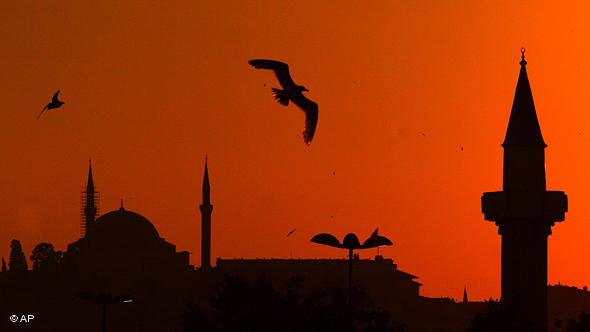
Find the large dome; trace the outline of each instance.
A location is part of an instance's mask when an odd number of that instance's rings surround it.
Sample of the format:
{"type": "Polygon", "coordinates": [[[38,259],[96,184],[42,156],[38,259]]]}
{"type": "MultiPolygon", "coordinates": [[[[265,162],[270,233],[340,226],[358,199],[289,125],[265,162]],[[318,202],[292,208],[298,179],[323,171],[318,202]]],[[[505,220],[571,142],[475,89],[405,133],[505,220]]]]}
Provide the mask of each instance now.
{"type": "Polygon", "coordinates": [[[85,237],[69,245],[68,250],[64,255],[66,261],[71,262],[69,266],[83,273],[87,273],[90,278],[104,278],[115,284],[133,285],[139,280],[145,279],[146,274],[155,277],[173,271],[186,271],[189,267],[189,252],[176,252],[176,247],[159,236],[156,229],[149,220],[137,213],[121,209],[109,212],[96,219],[87,230],[85,237]]]}
{"type": "Polygon", "coordinates": [[[118,210],[109,212],[98,218],[95,222],[91,232],[88,234],[91,238],[110,241],[117,240],[128,242],[143,242],[147,241],[152,242],[161,240],[156,229],[148,219],[136,213],[121,208],[118,210]]]}

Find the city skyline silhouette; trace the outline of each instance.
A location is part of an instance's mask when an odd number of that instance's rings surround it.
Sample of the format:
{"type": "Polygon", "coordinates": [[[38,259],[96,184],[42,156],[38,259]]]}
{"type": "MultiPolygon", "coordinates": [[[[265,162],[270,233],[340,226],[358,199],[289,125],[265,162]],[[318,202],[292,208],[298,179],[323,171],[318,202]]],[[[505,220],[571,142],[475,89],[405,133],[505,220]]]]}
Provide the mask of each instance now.
{"type": "MultiPolygon", "coordinates": [[[[571,6],[455,3],[448,5],[426,3],[334,6],[314,3],[204,3],[201,8],[187,2],[147,5],[134,1],[90,7],[85,4],[53,5],[33,1],[28,7],[14,2],[3,11],[7,22],[0,29],[11,49],[1,56],[5,75],[0,85],[5,102],[0,136],[7,158],[0,168],[0,184],[3,227],[0,233],[0,256],[8,259],[11,239],[19,239],[27,258],[37,244],[46,242],[63,251],[80,235],[80,193],[86,187],[87,160],[91,156],[96,188],[101,194],[100,214],[118,209],[122,198],[126,209],[147,217],[167,241],[190,253],[190,265],[201,266],[200,195],[204,155],[208,155],[213,209],[211,264],[218,258],[344,258],[345,254],[308,243],[313,235],[326,232],[341,238],[348,233],[368,235],[378,226],[396,245],[381,249],[382,256],[393,259],[402,269],[420,277],[423,296],[461,298],[466,283],[471,301],[500,297],[500,241],[495,224],[484,222],[478,199],[483,192],[502,190],[502,143],[517,80],[521,45],[527,48],[528,73],[538,115],[546,142],[547,190],[564,190],[571,201],[566,223],[555,225],[548,246],[548,283],[584,287],[590,279],[590,270],[577,263],[589,254],[584,242],[590,233],[582,207],[589,184],[584,167],[590,162],[586,89],[588,72],[583,43],[587,30],[582,9],[571,6]],[[270,72],[253,70],[247,59],[277,59],[288,63],[297,81],[312,90],[305,95],[322,107],[321,120],[310,147],[301,144],[302,113],[279,105],[268,93],[277,80],[270,72]],[[66,104],[35,119],[57,89],[66,104]]],[[[369,249],[359,257],[373,257],[376,253],[369,249]]]]}
{"type": "MultiPolygon", "coordinates": [[[[513,325],[511,310],[505,311],[511,299],[503,294],[499,309],[495,309],[493,299],[488,302],[469,301],[465,285],[461,302],[448,298],[431,298],[420,296],[418,277],[399,270],[393,260],[377,255],[374,260],[360,259],[352,250],[392,244],[389,240],[379,235],[377,228],[361,246],[355,235],[349,233],[342,242],[328,234],[318,234],[311,241],[349,250],[349,261],[342,259],[218,259],[213,269],[207,256],[202,259],[205,265],[196,269],[189,265],[189,252],[176,252],[176,246],[164,240],[151,222],[139,214],[125,209],[122,200],[119,209],[107,212],[96,218],[100,200],[94,184],[93,168],[89,164],[86,188],[81,195],[81,238],[67,246],[67,251],[54,253],[53,245],[42,243],[36,247],[30,259],[36,261],[28,272],[20,242],[13,240],[8,273],[4,268],[0,277],[0,290],[7,301],[0,304],[0,311],[7,311],[8,307],[35,312],[38,318],[32,329],[58,327],[66,331],[79,328],[92,329],[99,325],[92,312],[102,312],[101,330],[128,331],[135,328],[149,331],[182,326],[182,331],[196,331],[227,327],[234,331],[237,327],[250,329],[252,321],[263,318],[261,328],[271,331],[286,324],[293,330],[303,323],[323,331],[322,324],[335,308],[342,317],[339,321],[344,329],[357,311],[361,317],[384,316],[371,324],[379,330],[396,331],[428,331],[432,330],[461,331],[488,324],[481,318],[492,313],[513,325]],[[272,306],[275,301],[292,303],[289,311],[300,311],[299,306],[319,305],[319,301],[336,301],[327,307],[322,305],[292,322],[294,316],[272,306]],[[56,308],[76,313],[75,318],[60,322],[56,308]],[[349,271],[347,301],[343,300],[343,273],[349,271]],[[74,303],[75,308],[66,309],[71,297],[87,302],[74,303]],[[287,286],[286,299],[274,298],[281,295],[281,283],[287,286]],[[356,267],[356,281],[352,281],[352,261],[356,267]],[[181,316],[181,304],[184,299],[187,307],[181,316]],[[29,288],[29,295],[18,290],[25,286],[29,288]],[[234,317],[236,309],[248,314],[234,317]],[[306,294],[300,304],[296,294],[306,294]],[[122,305],[134,305],[132,312],[122,305]],[[209,309],[214,311],[210,319],[206,313],[209,309]],[[157,314],[145,315],[156,309],[157,314]],[[378,311],[370,311],[375,304],[378,311]],[[136,312],[133,318],[127,315],[136,312]]],[[[590,299],[590,292],[558,285],[541,292],[545,298],[551,293],[551,302],[539,302],[550,311],[539,316],[546,322],[531,326],[531,320],[518,320],[520,330],[533,326],[535,331],[546,331],[563,325],[565,319],[571,327],[574,316],[584,321],[584,310],[590,308],[579,303],[590,299]]],[[[202,185],[201,224],[205,231],[201,241],[202,255],[210,255],[211,235],[211,188],[206,157],[202,185]]],[[[498,193],[485,193],[482,201],[486,219],[501,211],[485,196],[498,193]]],[[[508,137],[528,138],[521,135],[524,122],[516,132],[508,130],[505,148],[518,143],[508,137]]],[[[506,254],[511,255],[529,247],[525,237],[506,254]]],[[[505,176],[504,188],[511,196],[519,193],[511,189],[513,178],[505,176]]],[[[510,118],[524,115],[516,102],[510,118]]],[[[527,299],[533,294],[523,283],[519,287],[527,299]]],[[[534,281],[535,275],[531,270],[527,277],[534,281]]],[[[513,168],[508,158],[505,170],[513,168]]],[[[4,327],[14,327],[13,323],[4,322],[4,327]]],[[[536,252],[543,258],[544,252],[537,248],[536,252]]],[[[523,72],[522,68],[519,85],[521,91],[523,72]]],[[[524,158],[526,164],[536,159],[524,158]]],[[[519,100],[519,87],[514,100],[519,100]]],[[[498,317],[490,323],[497,325],[498,317]]],[[[511,119],[512,125],[519,122],[511,119]]]]}

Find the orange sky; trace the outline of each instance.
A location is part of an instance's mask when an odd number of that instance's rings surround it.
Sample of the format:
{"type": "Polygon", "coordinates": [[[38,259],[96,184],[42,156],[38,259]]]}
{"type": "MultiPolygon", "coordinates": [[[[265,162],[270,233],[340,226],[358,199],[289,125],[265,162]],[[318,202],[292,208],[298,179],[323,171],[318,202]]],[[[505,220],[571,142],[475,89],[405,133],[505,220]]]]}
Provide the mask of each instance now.
{"type": "MultiPolygon", "coordinates": [[[[545,142],[548,190],[565,190],[570,200],[565,222],[555,226],[549,241],[549,282],[581,286],[589,284],[590,270],[585,262],[590,250],[586,244],[590,234],[585,204],[590,186],[590,140],[588,87],[590,82],[588,3],[542,1],[517,4],[513,1],[209,1],[149,1],[51,1],[16,1],[0,3],[0,72],[2,161],[0,165],[0,255],[8,257],[10,239],[21,239],[27,257],[38,242],[50,242],[62,250],[79,237],[79,196],[86,182],[88,158],[92,158],[95,184],[101,193],[101,213],[116,209],[122,197],[126,208],[148,217],[165,239],[192,253],[191,263],[200,266],[200,214],[198,208],[205,155],[209,156],[213,211],[213,258],[300,257],[344,257],[346,252],[308,242],[313,235],[326,231],[341,237],[355,231],[363,241],[376,227],[395,244],[381,251],[403,270],[421,277],[422,295],[460,297],[466,283],[471,300],[500,296],[500,241],[495,224],[484,221],[479,200],[483,192],[501,190],[502,143],[519,72],[520,46],[527,47],[528,73],[545,142]],[[271,72],[255,70],[246,63],[249,58],[275,58],[289,63],[294,81],[309,88],[308,97],[319,103],[319,124],[310,148],[302,143],[303,113],[293,106],[281,107],[270,95],[270,86],[279,86],[271,72]],[[58,88],[66,105],[35,120],[39,112],[58,88]],[[291,228],[298,228],[292,237],[284,238],[291,228]]],[[[375,250],[366,250],[360,257],[374,256],[375,250]]]]}

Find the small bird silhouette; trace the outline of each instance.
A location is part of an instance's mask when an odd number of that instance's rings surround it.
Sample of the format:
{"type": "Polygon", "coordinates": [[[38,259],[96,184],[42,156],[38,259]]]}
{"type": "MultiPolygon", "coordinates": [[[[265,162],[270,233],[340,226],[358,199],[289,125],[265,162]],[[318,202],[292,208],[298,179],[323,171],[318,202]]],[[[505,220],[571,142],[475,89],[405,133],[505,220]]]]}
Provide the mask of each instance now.
{"type": "Polygon", "coordinates": [[[62,105],[66,103],[63,102],[58,100],[58,95],[60,92],[60,90],[58,90],[54,95],[51,102],[46,105],[43,109],[39,115],[37,119],[38,120],[44,112],[46,110],[48,110],[58,108],[62,105]]]}
{"type": "Polygon", "coordinates": [[[287,237],[288,237],[293,234],[296,230],[297,229],[294,229],[290,231],[286,236],[287,237]]]}
{"type": "Polygon", "coordinates": [[[303,132],[304,142],[309,145],[314,135],[316,129],[318,118],[318,105],[314,102],[306,98],[302,93],[304,91],[309,91],[304,86],[296,85],[289,74],[289,68],[287,64],[275,60],[255,59],[253,60],[249,60],[249,64],[258,69],[268,69],[273,70],[283,89],[272,88],[272,93],[279,103],[285,106],[291,101],[302,109],[306,113],[305,128],[303,132]]]}
{"type": "Polygon", "coordinates": [[[464,150],[463,146],[461,146],[460,149],[462,152],[464,150]]]}

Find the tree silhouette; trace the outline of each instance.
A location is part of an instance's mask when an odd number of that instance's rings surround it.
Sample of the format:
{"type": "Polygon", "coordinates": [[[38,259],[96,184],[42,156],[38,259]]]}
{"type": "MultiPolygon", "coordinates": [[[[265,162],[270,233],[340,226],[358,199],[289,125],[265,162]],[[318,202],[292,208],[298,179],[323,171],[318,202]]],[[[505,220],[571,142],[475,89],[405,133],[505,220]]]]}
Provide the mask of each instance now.
{"type": "Polygon", "coordinates": [[[10,246],[11,250],[9,261],[9,271],[14,272],[22,272],[27,270],[27,264],[25,256],[23,252],[22,247],[19,241],[13,239],[10,246]]]}
{"type": "Polygon", "coordinates": [[[34,249],[30,258],[33,263],[32,268],[35,271],[51,272],[55,272],[58,266],[61,261],[62,255],[62,251],[55,251],[53,245],[48,243],[39,243],[34,249]]]}
{"type": "Polygon", "coordinates": [[[2,263],[1,272],[6,272],[7,270],[7,268],[6,263],[4,258],[2,256],[2,263]]]}
{"type": "Polygon", "coordinates": [[[578,319],[575,318],[577,317],[573,317],[568,320],[568,324],[566,327],[565,331],[568,332],[590,332],[590,314],[585,312],[580,312],[578,315],[578,319]]]}
{"type": "Polygon", "coordinates": [[[205,331],[287,331],[316,331],[371,332],[375,331],[396,332],[404,332],[402,324],[391,322],[387,312],[375,309],[362,293],[355,289],[355,302],[349,306],[347,293],[339,288],[331,288],[315,291],[305,297],[300,294],[302,278],[295,278],[286,283],[281,290],[275,289],[266,279],[264,275],[259,276],[253,284],[241,277],[226,275],[223,282],[218,285],[211,299],[211,312],[208,314],[189,303],[183,317],[183,327],[181,332],[205,331]]]}
{"type": "Polygon", "coordinates": [[[496,301],[490,298],[487,302],[487,310],[478,314],[471,320],[471,325],[465,330],[468,332],[530,332],[534,331],[533,326],[527,321],[519,320],[517,310],[518,306],[514,303],[507,304],[505,303],[496,301]]]}

